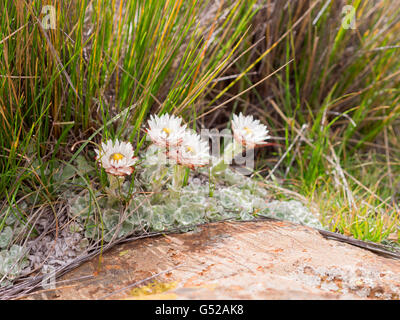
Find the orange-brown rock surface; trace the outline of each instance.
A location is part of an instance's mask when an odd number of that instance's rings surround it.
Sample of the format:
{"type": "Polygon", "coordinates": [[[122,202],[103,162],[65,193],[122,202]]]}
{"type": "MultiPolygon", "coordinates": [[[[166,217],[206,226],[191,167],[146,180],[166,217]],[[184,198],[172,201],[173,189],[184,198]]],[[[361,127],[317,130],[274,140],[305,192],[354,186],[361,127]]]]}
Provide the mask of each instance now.
{"type": "Polygon", "coordinates": [[[27,296],[27,299],[244,299],[400,299],[400,261],[379,256],[369,251],[336,241],[323,238],[317,231],[307,227],[284,222],[260,221],[258,222],[227,222],[210,224],[192,232],[148,238],[117,246],[104,254],[100,270],[98,270],[99,258],[94,259],[57,280],[56,290],[43,290],[27,296]]]}

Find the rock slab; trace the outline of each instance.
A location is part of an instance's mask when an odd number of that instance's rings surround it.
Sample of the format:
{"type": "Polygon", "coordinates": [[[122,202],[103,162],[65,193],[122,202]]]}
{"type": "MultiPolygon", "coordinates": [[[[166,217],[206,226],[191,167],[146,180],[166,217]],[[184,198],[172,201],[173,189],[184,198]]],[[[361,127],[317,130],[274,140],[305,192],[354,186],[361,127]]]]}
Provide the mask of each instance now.
{"type": "Polygon", "coordinates": [[[99,258],[94,259],[57,280],[55,289],[44,289],[25,297],[25,299],[400,299],[400,261],[379,256],[369,251],[343,243],[323,238],[315,229],[286,222],[265,221],[253,222],[222,222],[205,225],[192,232],[143,239],[117,246],[103,255],[99,268],[99,258]]]}

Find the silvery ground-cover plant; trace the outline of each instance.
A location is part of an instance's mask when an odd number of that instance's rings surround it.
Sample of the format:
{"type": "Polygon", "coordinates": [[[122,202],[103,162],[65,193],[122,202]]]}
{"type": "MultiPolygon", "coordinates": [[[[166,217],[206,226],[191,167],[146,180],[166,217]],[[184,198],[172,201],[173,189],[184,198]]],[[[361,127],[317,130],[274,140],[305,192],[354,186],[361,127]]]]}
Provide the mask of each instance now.
{"type": "MultiPolygon", "coordinates": [[[[149,121],[148,134],[152,142],[142,156],[134,157],[131,143],[109,140],[101,145],[100,150],[96,150],[96,157],[102,169],[107,173],[108,185],[103,192],[92,193],[88,191],[78,194],[68,193],[71,216],[75,218],[85,230],[85,237],[90,239],[104,237],[105,241],[110,241],[115,237],[123,237],[136,232],[162,231],[184,226],[189,230],[198,224],[226,219],[250,220],[260,215],[275,216],[284,211],[271,212],[267,191],[255,180],[234,172],[226,161],[228,151],[238,150],[241,154],[243,146],[253,148],[257,145],[266,144],[265,140],[269,138],[266,128],[250,116],[245,117],[241,114],[233,117],[234,140],[227,146],[219,159],[211,159],[208,143],[195,133],[188,130],[180,118],[165,114],[160,117],[153,115],[149,121]]],[[[294,210],[278,217],[320,227],[318,220],[307,209],[304,216],[297,215],[298,210],[294,210]]],[[[233,151],[230,158],[236,157],[233,151]]]]}
{"type": "Polygon", "coordinates": [[[395,245],[399,244],[399,103],[400,63],[398,43],[400,11],[397,1],[245,0],[143,1],[139,0],[59,1],[6,1],[0,1],[0,272],[0,296],[15,297],[32,285],[27,279],[72,265],[125,237],[176,228],[184,231],[193,230],[195,224],[226,219],[246,220],[265,215],[334,231],[359,239],[395,245]],[[210,138],[201,134],[205,129],[221,133],[219,151],[213,152],[210,138]],[[247,157],[239,152],[246,148],[247,157]]]}

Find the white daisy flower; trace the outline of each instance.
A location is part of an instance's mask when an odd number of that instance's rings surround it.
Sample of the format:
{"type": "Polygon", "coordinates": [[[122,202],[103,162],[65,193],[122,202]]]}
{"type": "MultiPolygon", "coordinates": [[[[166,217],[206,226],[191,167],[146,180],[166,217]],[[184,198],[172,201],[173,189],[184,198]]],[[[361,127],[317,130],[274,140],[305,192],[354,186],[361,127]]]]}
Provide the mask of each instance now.
{"type": "Polygon", "coordinates": [[[265,144],[265,140],[269,138],[267,127],[265,125],[261,124],[259,120],[254,120],[252,116],[245,116],[241,113],[238,115],[240,116],[234,115],[231,123],[234,136],[235,140],[239,143],[249,148],[254,148],[256,145],[265,144]]]}
{"type": "Polygon", "coordinates": [[[208,164],[210,159],[209,148],[208,142],[202,140],[199,135],[188,131],[186,131],[181,144],[175,148],[171,148],[167,153],[168,157],[176,161],[179,165],[186,166],[192,169],[196,167],[204,166],[208,164]]]}
{"type": "Polygon", "coordinates": [[[185,135],[186,125],[181,125],[182,119],[174,116],[174,115],[165,114],[159,117],[151,115],[148,124],[149,127],[147,131],[148,135],[153,142],[154,143],[159,146],[168,148],[169,147],[174,147],[178,145],[182,142],[183,136],[185,135]]]}
{"type": "Polygon", "coordinates": [[[129,175],[134,171],[132,167],[137,163],[138,158],[134,156],[134,151],[132,146],[130,142],[121,142],[117,140],[113,144],[112,140],[108,140],[107,143],[102,142],[100,150],[95,150],[97,155],[95,159],[99,161],[106,172],[116,176],[120,176],[129,175]]]}

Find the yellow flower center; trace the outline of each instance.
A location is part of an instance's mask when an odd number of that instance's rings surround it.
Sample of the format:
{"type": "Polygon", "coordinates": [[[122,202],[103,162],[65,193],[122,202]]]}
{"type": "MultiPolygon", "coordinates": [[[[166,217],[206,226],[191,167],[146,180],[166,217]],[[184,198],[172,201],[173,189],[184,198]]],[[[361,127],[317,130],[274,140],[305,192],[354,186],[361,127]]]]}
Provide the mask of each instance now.
{"type": "Polygon", "coordinates": [[[245,130],[247,134],[252,134],[253,132],[250,128],[246,127],[242,128],[245,130]]]}
{"type": "Polygon", "coordinates": [[[163,128],[162,131],[164,131],[167,135],[168,137],[169,135],[171,132],[172,131],[168,128],[163,128]]]}
{"type": "Polygon", "coordinates": [[[194,153],[194,149],[190,146],[186,146],[187,153],[188,152],[194,153]]]}
{"type": "Polygon", "coordinates": [[[123,159],[124,157],[122,154],[118,153],[114,153],[110,156],[110,160],[113,160],[118,161],[123,159]]]}

